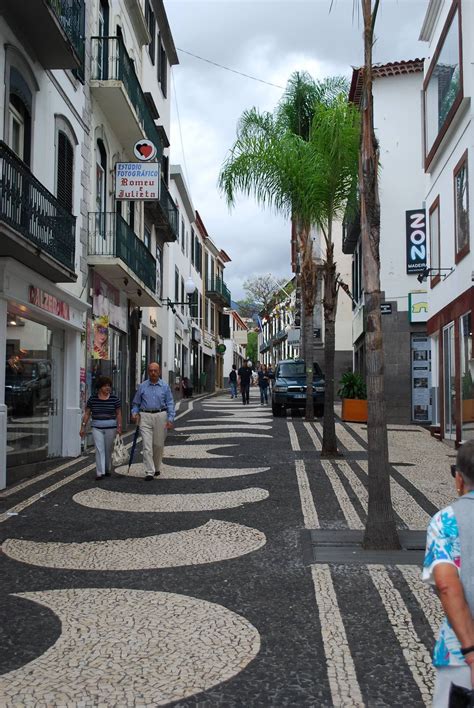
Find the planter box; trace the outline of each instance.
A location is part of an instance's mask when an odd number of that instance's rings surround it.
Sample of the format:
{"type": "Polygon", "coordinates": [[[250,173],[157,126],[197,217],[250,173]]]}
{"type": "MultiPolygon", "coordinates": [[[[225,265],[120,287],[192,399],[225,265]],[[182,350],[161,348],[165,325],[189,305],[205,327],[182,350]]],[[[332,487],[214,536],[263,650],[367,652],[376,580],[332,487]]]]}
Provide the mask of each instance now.
{"type": "Polygon", "coordinates": [[[368,416],[368,407],[367,400],[359,399],[346,399],[342,398],[342,412],[341,417],[343,421],[350,422],[367,422],[368,416]]]}
{"type": "Polygon", "coordinates": [[[474,399],[466,399],[462,401],[462,418],[463,422],[470,422],[474,421],[474,399]]]}

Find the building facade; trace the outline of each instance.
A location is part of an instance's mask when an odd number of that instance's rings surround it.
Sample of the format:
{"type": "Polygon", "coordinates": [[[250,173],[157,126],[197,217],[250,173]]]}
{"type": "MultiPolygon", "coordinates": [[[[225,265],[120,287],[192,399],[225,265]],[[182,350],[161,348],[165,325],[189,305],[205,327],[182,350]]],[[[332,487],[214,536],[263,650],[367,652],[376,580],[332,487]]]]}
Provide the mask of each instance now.
{"type": "MultiPolygon", "coordinates": [[[[417,279],[426,267],[426,225],[424,205],[424,177],[420,159],[420,135],[417,128],[421,123],[420,93],[423,80],[423,60],[418,59],[373,66],[374,126],[380,149],[379,191],[381,216],[380,231],[380,278],[383,302],[382,307],[382,321],[385,363],[385,389],[388,422],[402,424],[414,421],[429,425],[432,418],[429,347],[426,325],[428,314],[426,286],[417,279]]],[[[352,295],[354,299],[352,329],[355,370],[365,375],[365,324],[364,291],[360,221],[358,215],[353,221],[345,224],[343,234],[343,251],[352,255],[352,295]]],[[[363,78],[363,69],[354,69],[349,98],[356,105],[360,104],[363,78]]]]}
{"type": "Polygon", "coordinates": [[[425,197],[429,237],[429,262],[426,274],[427,280],[429,317],[427,327],[431,347],[433,419],[434,432],[440,437],[457,445],[474,436],[474,362],[472,348],[472,321],[474,302],[474,260],[471,248],[474,239],[472,209],[474,194],[471,176],[474,147],[473,97],[474,93],[474,4],[468,0],[455,0],[443,3],[438,0],[430,0],[419,39],[426,42],[427,50],[423,79],[423,124],[422,155],[425,174],[425,197]]]}

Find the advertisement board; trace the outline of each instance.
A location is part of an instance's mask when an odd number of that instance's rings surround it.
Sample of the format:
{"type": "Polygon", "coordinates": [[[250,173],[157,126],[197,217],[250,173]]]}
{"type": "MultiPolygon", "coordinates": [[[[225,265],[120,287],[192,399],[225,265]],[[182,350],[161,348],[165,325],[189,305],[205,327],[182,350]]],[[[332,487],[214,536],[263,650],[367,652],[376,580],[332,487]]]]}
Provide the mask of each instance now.
{"type": "Polygon", "coordinates": [[[160,167],[159,163],[147,162],[148,163],[132,162],[125,163],[119,162],[115,166],[115,196],[117,200],[128,200],[151,201],[159,200],[160,196],[160,167]]]}
{"type": "Polygon", "coordinates": [[[426,244],[426,215],[424,209],[406,211],[406,251],[407,265],[406,270],[407,274],[416,274],[423,271],[426,266],[427,253],[426,244]]]}

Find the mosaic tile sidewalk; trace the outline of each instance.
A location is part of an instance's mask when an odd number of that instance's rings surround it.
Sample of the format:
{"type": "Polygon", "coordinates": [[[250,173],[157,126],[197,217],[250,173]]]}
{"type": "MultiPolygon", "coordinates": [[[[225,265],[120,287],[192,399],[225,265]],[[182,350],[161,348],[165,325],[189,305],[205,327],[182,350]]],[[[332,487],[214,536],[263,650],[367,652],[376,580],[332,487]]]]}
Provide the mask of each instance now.
{"type": "MultiPolygon", "coordinates": [[[[303,418],[273,419],[268,407],[258,405],[258,392],[252,390],[251,405],[243,409],[240,403],[223,395],[190,402],[181,409],[175,430],[169,435],[161,477],[144,485],[140,453],[130,475],[123,468],[98,486],[91,454],[75,461],[58,461],[43,476],[0,493],[0,533],[3,544],[0,559],[0,621],[4,634],[0,649],[0,706],[188,706],[233,708],[363,706],[429,706],[433,682],[430,654],[441,615],[437,597],[421,583],[417,565],[383,565],[304,564],[302,540],[309,529],[360,530],[365,524],[367,504],[367,461],[365,425],[336,424],[343,458],[334,462],[320,461],[322,423],[306,424],[303,418]]],[[[393,502],[399,529],[424,530],[430,516],[454,497],[448,468],[455,453],[417,426],[389,426],[393,502]]]]}

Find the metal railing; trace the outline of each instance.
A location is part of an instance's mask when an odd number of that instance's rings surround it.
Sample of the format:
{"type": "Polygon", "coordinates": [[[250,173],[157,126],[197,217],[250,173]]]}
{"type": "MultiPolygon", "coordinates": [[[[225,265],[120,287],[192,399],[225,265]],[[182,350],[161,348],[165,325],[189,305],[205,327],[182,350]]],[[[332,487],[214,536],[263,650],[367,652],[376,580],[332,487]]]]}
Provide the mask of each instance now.
{"type": "Polygon", "coordinates": [[[221,295],[226,301],[230,306],[231,298],[231,294],[224,282],[220,277],[209,278],[207,285],[207,293],[217,293],[221,295]]]}
{"type": "Polygon", "coordinates": [[[107,256],[121,259],[152,292],[156,293],[156,261],[144,243],[135,233],[121,215],[115,212],[94,212],[89,214],[88,256],[107,256]]]}
{"type": "Polygon", "coordinates": [[[84,25],[85,5],[84,0],[47,0],[49,5],[55,14],[61,26],[82,62],[84,61],[84,25]]]}
{"type": "Polygon", "coordinates": [[[133,106],[138,118],[139,123],[149,139],[156,145],[159,158],[162,154],[162,143],[135,70],[134,65],[128,54],[123,41],[121,37],[102,37],[96,36],[91,38],[92,63],[91,72],[91,79],[105,81],[121,81],[133,106]]]}
{"type": "Polygon", "coordinates": [[[175,238],[178,238],[178,223],[179,219],[178,214],[178,209],[170,193],[164,180],[161,178],[160,199],[160,206],[167,219],[175,238]]]}
{"type": "Polygon", "coordinates": [[[4,142],[0,140],[0,219],[37,247],[72,271],[75,271],[75,217],[59,203],[55,196],[46,189],[19,158],[4,142]]]}

